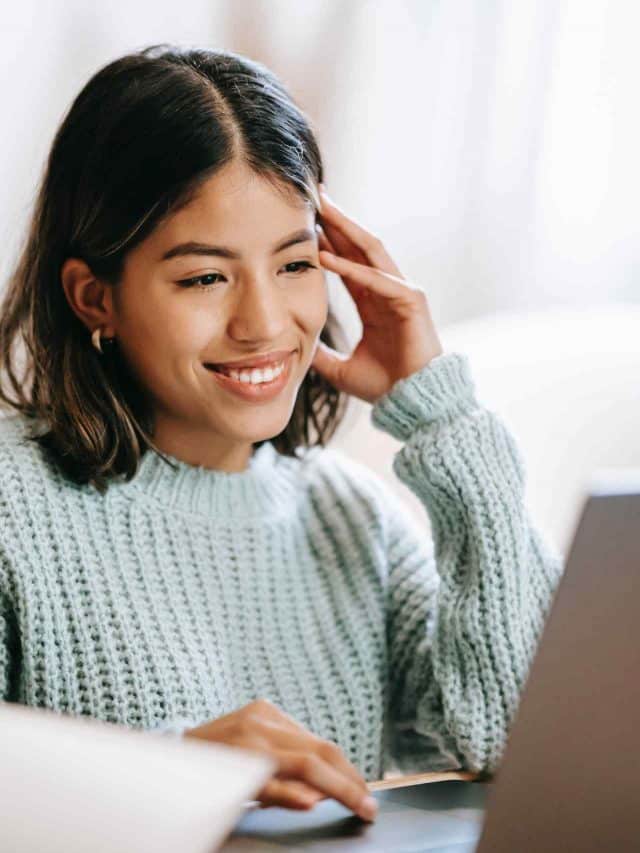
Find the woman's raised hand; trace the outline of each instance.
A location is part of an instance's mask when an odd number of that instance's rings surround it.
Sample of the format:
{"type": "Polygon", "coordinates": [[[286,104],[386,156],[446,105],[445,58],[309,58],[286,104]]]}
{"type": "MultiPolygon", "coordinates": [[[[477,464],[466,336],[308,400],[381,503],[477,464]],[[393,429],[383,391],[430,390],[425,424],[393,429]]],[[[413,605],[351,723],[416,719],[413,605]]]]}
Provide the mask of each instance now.
{"type": "Polygon", "coordinates": [[[335,744],[315,736],[267,700],[259,699],[233,712],[185,732],[184,736],[240,747],[269,755],[277,763],[277,769],[260,793],[258,798],[263,807],[278,806],[296,809],[309,809],[319,800],[332,797],[367,821],[373,820],[377,810],[377,803],[369,794],[366,782],[335,744]]]}
{"type": "Polygon", "coordinates": [[[329,199],[321,184],[321,199],[319,243],[319,260],[324,267],[340,276],[354,301],[362,321],[363,335],[352,354],[344,355],[319,342],[311,365],[338,389],[371,403],[389,391],[395,382],[410,375],[428,364],[433,358],[442,353],[442,347],[432,320],[426,296],[422,289],[406,281],[378,238],[349,218],[329,199]]]}

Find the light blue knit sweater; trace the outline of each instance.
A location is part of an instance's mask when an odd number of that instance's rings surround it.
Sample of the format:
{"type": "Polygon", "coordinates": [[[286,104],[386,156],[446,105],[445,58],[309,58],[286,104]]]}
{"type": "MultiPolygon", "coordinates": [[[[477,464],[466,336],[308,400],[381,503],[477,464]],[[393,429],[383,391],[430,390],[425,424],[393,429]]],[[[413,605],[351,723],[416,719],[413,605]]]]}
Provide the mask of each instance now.
{"type": "Polygon", "coordinates": [[[531,525],[523,504],[523,468],[513,440],[496,416],[476,402],[467,358],[450,352],[400,382],[371,409],[372,422],[404,443],[392,461],[395,474],[421,499],[432,523],[432,540],[379,477],[337,450],[314,448],[299,459],[280,456],[269,442],[256,449],[247,470],[231,474],[179,462],[176,473],[150,450],[130,483],[114,482],[103,496],[92,487],[74,485],[47,461],[37,444],[20,441],[30,423],[20,414],[0,419],[0,699],[147,729],[199,724],[266,696],[316,734],[338,743],[367,779],[379,778],[387,767],[422,770],[463,767],[478,771],[496,768],[561,570],[560,558],[547,550],[531,525]]]}

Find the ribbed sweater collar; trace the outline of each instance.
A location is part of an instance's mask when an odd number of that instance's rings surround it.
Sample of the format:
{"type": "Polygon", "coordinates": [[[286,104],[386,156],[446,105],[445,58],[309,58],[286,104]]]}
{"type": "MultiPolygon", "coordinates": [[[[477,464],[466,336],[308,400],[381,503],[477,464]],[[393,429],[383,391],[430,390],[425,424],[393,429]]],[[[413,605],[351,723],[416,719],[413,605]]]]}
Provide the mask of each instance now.
{"type": "Polygon", "coordinates": [[[154,450],[148,449],[142,458],[135,476],[129,483],[118,484],[118,488],[144,495],[167,507],[212,518],[263,517],[281,512],[295,495],[295,488],[297,460],[280,455],[271,442],[266,442],[254,451],[245,470],[240,472],[226,472],[184,462],[168,453],[163,454],[175,464],[174,470],[154,450]]]}

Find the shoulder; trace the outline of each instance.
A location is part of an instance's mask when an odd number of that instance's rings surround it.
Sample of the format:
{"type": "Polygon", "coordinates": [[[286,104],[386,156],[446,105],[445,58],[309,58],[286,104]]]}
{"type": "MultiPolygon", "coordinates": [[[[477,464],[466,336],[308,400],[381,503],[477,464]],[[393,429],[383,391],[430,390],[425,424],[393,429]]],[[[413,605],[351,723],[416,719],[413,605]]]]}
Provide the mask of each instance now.
{"type": "Polygon", "coordinates": [[[39,449],[35,442],[31,440],[32,432],[35,422],[19,413],[0,416],[0,462],[3,472],[2,485],[6,486],[18,479],[30,469],[36,469],[40,466],[39,449]]]}
{"type": "Polygon", "coordinates": [[[6,527],[10,519],[18,520],[22,518],[27,507],[37,504],[42,497],[60,494],[64,487],[74,488],[75,484],[69,482],[58,468],[52,464],[44,448],[34,439],[42,430],[39,422],[18,413],[0,416],[0,468],[2,475],[0,482],[0,517],[3,521],[2,527],[6,527]]]}
{"type": "Polygon", "coordinates": [[[69,533],[66,523],[85,496],[80,493],[86,488],[71,482],[50,458],[48,452],[35,438],[47,429],[40,421],[14,413],[0,416],[0,517],[0,566],[4,565],[8,577],[16,577],[42,565],[42,548],[58,547],[53,543],[65,540],[69,533]]]}
{"type": "Polygon", "coordinates": [[[3,472],[3,484],[12,479],[35,478],[40,480],[44,477],[55,477],[57,472],[50,462],[45,451],[34,438],[43,430],[38,421],[27,417],[21,413],[0,416],[0,462],[3,472]]]}

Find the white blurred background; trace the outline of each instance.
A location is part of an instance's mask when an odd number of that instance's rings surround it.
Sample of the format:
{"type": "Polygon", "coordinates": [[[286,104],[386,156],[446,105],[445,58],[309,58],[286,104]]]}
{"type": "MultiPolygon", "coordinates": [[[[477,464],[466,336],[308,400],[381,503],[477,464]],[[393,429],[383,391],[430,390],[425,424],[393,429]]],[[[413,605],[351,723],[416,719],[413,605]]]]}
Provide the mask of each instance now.
{"type": "MultiPolygon", "coordinates": [[[[640,3],[622,0],[205,0],[88,3],[77,0],[27,0],[4,8],[0,79],[4,115],[0,162],[2,281],[11,267],[30,211],[34,190],[56,128],[74,96],[98,67],[130,50],[161,41],[234,50],[265,62],[281,77],[315,125],[324,155],[328,189],[341,206],[382,238],[407,278],[424,286],[445,346],[469,352],[482,401],[502,414],[519,441],[528,469],[528,501],[537,523],[560,548],[566,547],[583,492],[593,472],[603,466],[640,466],[640,249],[638,211],[640,192],[638,99],[640,3]]],[[[397,443],[369,426],[367,405],[356,403],[335,443],[376,469],[426,525],[424,510],[390,470],[397,443]]],[[[335,280],[331,288],[354,344],[358,335],[358,318],[343,287],[335,280]]]]}

